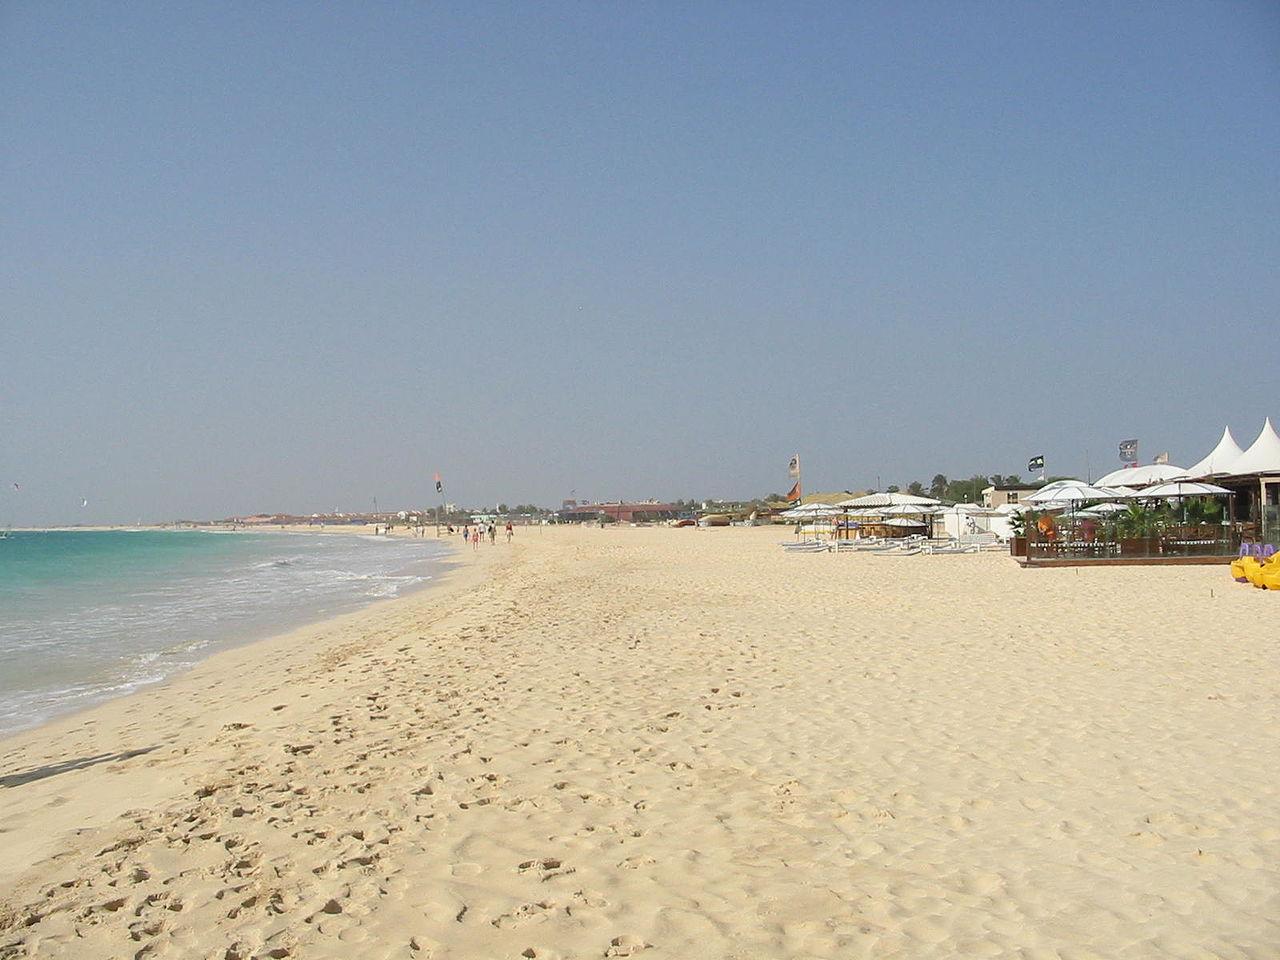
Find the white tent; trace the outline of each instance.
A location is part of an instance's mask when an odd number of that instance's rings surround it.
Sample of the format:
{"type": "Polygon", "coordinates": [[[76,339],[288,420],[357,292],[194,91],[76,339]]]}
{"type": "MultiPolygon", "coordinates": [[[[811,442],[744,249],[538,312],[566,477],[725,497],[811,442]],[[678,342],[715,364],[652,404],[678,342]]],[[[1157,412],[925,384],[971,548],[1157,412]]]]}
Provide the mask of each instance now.
{"type": "Polygon", "coordinates": [[[1205,457],[1187,470],[1187,475],[1192,478],[1200,478],[1225,473],[1243,452],[1235,440],[1228,426],[1224,428],[1223,436],[1213,450],[1205,457]]]}
{"type": "Polygon", "coordinates": [[[974,503],[958,503],[936,511],[934,532],[936,536],[939,529],[948,536],[957,537],[975,533],[995,532],[1000,536],[1008,538],[1007,524],[999,524],[997,529],[992,527],[991,518],[1001,516],[998,510],[990,509],[974,503]]]}
{"type": "Polygon", "coordinates": [[[1227,466],[1225,473],[1229,476],[1244,476],[1258,474],[1280,473],[1280,437],[1276,433],[1268,417],[1261,432],[1251,446],[1227,466]]]}
{"type": "Polygon", "coordinates": [[[1134,487],[1144,487],[1155,483],[1188,478],[1188,470],[1171,464],[1149,464],[1138,466],[1122,468],[1100,478],[1096,482],[1096,486],[1109,487],[1121,486],[1134,487]]]}

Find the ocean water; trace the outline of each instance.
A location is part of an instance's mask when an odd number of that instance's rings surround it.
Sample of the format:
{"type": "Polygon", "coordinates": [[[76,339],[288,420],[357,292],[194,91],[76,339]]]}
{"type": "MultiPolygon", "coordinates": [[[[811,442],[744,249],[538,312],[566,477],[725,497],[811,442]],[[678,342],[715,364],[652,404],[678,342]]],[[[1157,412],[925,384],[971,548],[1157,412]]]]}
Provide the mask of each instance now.
{"type": "Polygon", "coordinates": [[[338,614],[424,585],[439,573],[448,548],[434,539],[387,538],[361,534],[217,533],[194,531],[15,532],[0,541],[0,736],[172,676],[216,651],[338,614]]]}

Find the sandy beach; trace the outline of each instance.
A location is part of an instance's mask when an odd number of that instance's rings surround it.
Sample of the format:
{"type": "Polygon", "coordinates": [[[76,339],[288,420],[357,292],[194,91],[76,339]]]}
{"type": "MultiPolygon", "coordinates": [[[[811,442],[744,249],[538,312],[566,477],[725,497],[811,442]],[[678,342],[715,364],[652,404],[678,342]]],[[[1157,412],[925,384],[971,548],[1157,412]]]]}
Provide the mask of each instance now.
{"type": "Polygon", "coordinates": [[[1231,583],[1221,566],[1022,571],[1006,556],[783,555],[784,529],[523,529],[512,543],[464,551],[442,586],[214,657],[181,678],[0,743],[0,956],[265,958],[300,957],[422,958],[769,957],[1263,958],[1280,956],[1280,667],[1274,636],[1280,598],[1231,583]]]}

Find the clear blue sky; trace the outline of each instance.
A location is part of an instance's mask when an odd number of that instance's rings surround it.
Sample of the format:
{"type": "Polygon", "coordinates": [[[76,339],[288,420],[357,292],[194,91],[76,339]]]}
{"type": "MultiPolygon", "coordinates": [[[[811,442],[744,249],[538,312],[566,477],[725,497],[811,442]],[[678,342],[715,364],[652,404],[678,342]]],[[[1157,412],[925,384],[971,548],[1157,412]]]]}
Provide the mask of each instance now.
{"type": "Polygon", "coordinates": [[[1280,406],[1280,5],[1269,3],[950,4],[467,4],[13,3],[0,7],[0,522],[105,521],[432,502],[431,473],[442,471],[452,500],[558,502],[561,497],[736,496],[786,489],[786,458],[801,452],[810,489],[848,488],[979,472],[1024,472],[1028,455],[1046,453],[1053,473],[1114,468],[1117,440],[1140,437],[1144,459],[1165,448],[1183,464],[1206,454],[1227,422],[1245,444],[1280,406]]]}

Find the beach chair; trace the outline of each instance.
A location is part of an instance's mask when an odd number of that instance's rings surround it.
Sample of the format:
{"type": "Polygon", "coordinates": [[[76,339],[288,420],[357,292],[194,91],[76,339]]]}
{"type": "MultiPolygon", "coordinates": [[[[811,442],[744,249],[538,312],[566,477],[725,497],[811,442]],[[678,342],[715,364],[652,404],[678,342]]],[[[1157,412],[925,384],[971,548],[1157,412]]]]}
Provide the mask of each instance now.
{"type": "Polygon", "coordinates": [[[811,540],[781,544],[785,552],[792,553],[806,553],[829,552],[831,548],[829,544],[822,541],[811,540]]]}
{"type": "Polygon", "coordinates": [[[962,535],[959,539],[961,544],[974,546],[980,549],[1000,548],[999,536],[993,532],[985,531],[980,533],[962,535]]]}
{"type": "Polygon", "coordinates": [[[891,556],[895,557],[904,556],[911,556],[920,554],[923,549],[923,544],[919,542],[904,542],[898,545],[878,551],[872,551],[873,555],[878,556],[891,556]]]}

